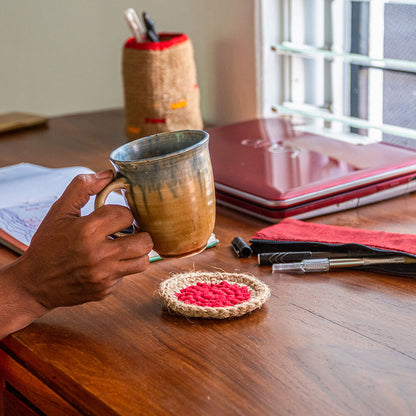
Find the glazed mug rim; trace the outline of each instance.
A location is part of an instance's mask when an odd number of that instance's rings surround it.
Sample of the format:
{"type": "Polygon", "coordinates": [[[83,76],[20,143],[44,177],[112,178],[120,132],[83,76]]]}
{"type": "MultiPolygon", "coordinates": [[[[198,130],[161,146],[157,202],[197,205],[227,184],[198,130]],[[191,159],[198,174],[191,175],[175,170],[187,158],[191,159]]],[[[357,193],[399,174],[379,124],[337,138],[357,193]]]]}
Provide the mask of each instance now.
{"type": "Polygon", "coordinates": [[[209,140],[209,135],[206,131],[197,129],[183,129],[185,130],[170,131],[147,136],[133,140],[120,146],[112,151],[109,157],[110,160],[115,163],[139,163],[155,161],[179,155],[199,147],[209,140]],[[200,135],[200,140],[190,145],[171,152],[149,157],[145,157],[138,159],[128,159],[115,156],[120,153],[124,149],[133,148],[137,144],[141,142],[145,143],[153,139],[160,138],[160,137],[184,134],[196,134],[200,135]]]}

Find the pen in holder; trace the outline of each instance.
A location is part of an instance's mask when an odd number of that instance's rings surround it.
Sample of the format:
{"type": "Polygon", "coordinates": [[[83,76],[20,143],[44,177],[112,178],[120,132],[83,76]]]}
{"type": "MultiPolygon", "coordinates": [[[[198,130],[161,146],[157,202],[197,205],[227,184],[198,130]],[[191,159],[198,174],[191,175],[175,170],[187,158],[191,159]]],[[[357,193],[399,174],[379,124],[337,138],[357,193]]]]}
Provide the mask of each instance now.
{"type": "Polygon", "coordinates": [[[128,39],[123,48],[122,72],[123,78],[125,109],[125,134],[131,140],[161,132],[186,129],[202,129],[203,125],[200,110],[200,97],[198,85],[192,44],[188,36],[184,34],[166,34],[160,33],[160,42],[138,42],[133,38],[128,39]]]}

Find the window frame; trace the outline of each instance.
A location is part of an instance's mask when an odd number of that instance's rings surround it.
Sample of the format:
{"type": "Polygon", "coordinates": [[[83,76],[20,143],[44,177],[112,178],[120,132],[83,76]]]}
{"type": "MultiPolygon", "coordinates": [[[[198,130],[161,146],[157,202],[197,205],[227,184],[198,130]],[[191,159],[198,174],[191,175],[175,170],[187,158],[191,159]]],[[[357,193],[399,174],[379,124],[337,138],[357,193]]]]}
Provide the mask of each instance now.
{"type": "MultiPolygon", "coordinates": [[[[406,61],[384,60],[384,3],[407,3],[415,5],[415,2],[379,0],[360,0],[370,7],[369,34],[369,51],[366,64],[369,73],[368,84],[368,120],[342,115],[350,114],[351,106],[350,79],[351,75],[350,64],[360,57],[343,52],[351,50],[351,25],[343,22],[351,22],[351,5],[349,1],[341,0],[316,0],[312,2],[303,0],[256,0],[257,99],[258,105],[258,113],[260,117],[273,117],[279,113],[305,116],[319,109],[319,114],[314,115],[312,126],[326,134],[338,139],[365,144],[382,140],[383,132],[416,139],[416,130],[383,124],[383,70],[384,64],[400,67],[406,61]],[[273,48],[276,43],[281,46],[288,38],[293,45],[297,43],[314,47],[321,52],[331,51],[330,64],[325,61],[326,57],[317,55],[307,63],[304,56],[296,56],[293,51],[273,48]],[[368,136],[354,134],[360,129],[367,130],[368,136]],[[310,25],[311,18],[317,18],[320,24],[310,25]],[[304,31],[306,15],[308,20],[308,31],[304,31]],[[304,105],[304,97],[308,97],[308,104],[304,105]],[[289,54],[292,58],[284,58],[289,54]],[[275,104],[282,103],[284,107],[275,104]],[[306,81],[306,70],[308,77],[306,81]]],[[[406,62],[413,72],[416,72],[416,63],[406,62]]]]}

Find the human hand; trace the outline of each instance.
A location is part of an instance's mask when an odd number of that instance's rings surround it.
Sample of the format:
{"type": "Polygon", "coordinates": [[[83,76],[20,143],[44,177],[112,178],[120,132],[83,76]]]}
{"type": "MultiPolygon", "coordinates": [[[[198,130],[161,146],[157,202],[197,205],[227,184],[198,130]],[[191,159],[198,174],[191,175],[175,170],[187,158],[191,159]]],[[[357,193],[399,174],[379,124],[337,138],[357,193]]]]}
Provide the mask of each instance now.
{"type": "Polygon", "coordinates": [[[84,217],[80,217],[80,210],[88,201],[90,196],[99,192],[114,178],[111,170],[92,175],[78,175],[67,188],[60,199],[53,205],[34,236],[29,248],[18,261],[19,277],[18,286],[24,291],[49,310],[59,306],[69,306],[102,299],[109,295],[118,281],[124,276],[144,271],[148,267],[149,261],[148,254],[154,245],[148,233],[138,233],[114,239],[109,236],[115,232],[127,228],[132,224],[133,218],[129,208],[113,205],[106,205],[84,217]]]}

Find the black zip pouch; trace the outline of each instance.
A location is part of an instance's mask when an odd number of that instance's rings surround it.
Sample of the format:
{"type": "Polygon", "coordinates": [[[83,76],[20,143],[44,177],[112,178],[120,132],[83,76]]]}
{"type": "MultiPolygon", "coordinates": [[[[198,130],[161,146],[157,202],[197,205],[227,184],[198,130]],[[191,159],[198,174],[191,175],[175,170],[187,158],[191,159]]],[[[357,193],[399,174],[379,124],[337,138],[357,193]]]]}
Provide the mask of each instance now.
{"type": "Polygon", "coordinates": [[[260,230],[250,239],[250,246],[254,254],[268,253],[309,251],[314,252],[329,252],[335,254],[347,253],[348,257],[385,257],[404,256],[408,259],[406,263],[381,264],[356,267],[353,269],[379,272],[409,277],[416,277],[416,236],[409,234],[393,233],[381,231],[358,229],[347,227],[313,223],[292,219],[285,219],[279,223],[260,230]]]}

